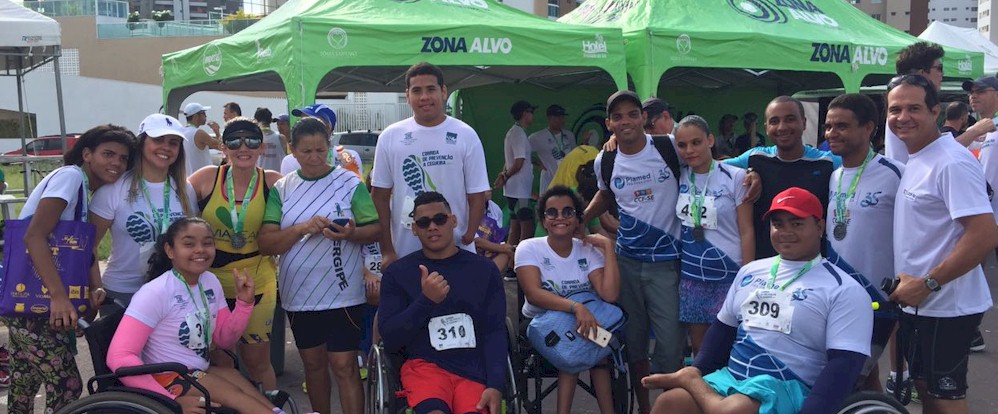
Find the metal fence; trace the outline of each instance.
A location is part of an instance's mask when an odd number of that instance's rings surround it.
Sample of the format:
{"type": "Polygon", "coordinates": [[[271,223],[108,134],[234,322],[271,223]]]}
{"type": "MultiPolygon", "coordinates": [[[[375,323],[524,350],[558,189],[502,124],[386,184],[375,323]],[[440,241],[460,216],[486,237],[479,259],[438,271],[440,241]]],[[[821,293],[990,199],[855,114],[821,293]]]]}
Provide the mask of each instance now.
{"type": "Polygon", "coordinates": [[[382,130],[393,123],[412,116],[412,110],[408,104],[400,103],[387,103],[361,104],[345,103],[341,104],[333,103],[325,103],[337,113],[337,120],[335,132],[365,130],[382,130]]]}
{"type": "Polygon", "coordinates": [[[75,16],[102,16],[127,19],[129,11],[129,5],[127,1],[104,0],[47,0],[45,1],[24,1],[22,6],[37,12],[50,17],[75,16]]]}

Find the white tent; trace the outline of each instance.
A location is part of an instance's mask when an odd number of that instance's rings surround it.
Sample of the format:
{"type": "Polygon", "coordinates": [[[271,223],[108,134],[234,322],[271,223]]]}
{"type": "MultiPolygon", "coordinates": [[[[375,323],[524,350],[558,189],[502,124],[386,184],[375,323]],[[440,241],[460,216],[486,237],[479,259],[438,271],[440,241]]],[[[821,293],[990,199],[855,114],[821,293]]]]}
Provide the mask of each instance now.
{"type": "Polygon", "coordinates": [[[957,27],[936,21],[930,24],[918,37],[921,39],[934,42],[942,45],[972,51],[981,51],[984,55],[984,73],[993,75],[998,71],[998,47],[988,39],[982,35],[974,28],[957,27]]]}
{"type": "Polygon", "coordinates": [[[54,65],[58,110],[64,150],[66,145],[61,80],[59,68],[59,58],[61,54],[61,28],[55,20],[7,0],[0,0],[0,63],[0,76],[16,76],[20,130],[23,151],[25,139],[27,135],[23,104],[23,79],[26,74],[50,62],[54,65]]]}

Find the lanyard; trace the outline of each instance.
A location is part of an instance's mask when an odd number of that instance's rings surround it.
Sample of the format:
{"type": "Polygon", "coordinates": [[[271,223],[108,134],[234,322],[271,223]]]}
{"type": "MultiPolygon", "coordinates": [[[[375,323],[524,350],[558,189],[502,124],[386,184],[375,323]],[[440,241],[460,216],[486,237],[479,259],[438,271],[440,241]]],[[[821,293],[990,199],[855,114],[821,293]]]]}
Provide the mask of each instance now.
{"type": "Polygon", "coordinates": [[[692,198],[689,213],[695,227],[700,227],[700,224],[702,216],[700,212],[702,208],[710,178],[715,169],[714,167],[715,163],[712,159],[704,185],[704,189],[702,193],[698,194],[695,180],[696,174],[691,167],[690,172],[690,178],[692,198]]]}
{"type": "MultiPolygon", "coordinates": [[[[787,287],[806,273],[822,260],[820,254],[804,265],[793,278],[784,284],[778,289],[783,292],[787,287]]],[[[778,255],[770,271],[770,279],[767,285],[768,290],[775,287],[775,282],[778,269],[782,258],[778,255]]]]}
{"type": "Polygon", "coordinates": [[[852,198],[862,175],[869,162],[873,158],[875,154],[872,149],[869,148],[867,156],[862,164],[853,178],[847,194],[843,199],[842,194],[842,178],[845,171],[844,167],[840,173],[836,198],[836,208],[835,223],[844,224],[846,220],[846,201],[852,198]]]}
{"type": "Polygon", "coordinates": [[[169,178],[163,183],[163,215],[159,214],[159,212],[154,206],[152,202],[144,178],[139,182],[145,199],[156,222],[156,235],[165,234],[169,225],[170,209],[170,198],[171,182],[169,178]]]}
{"type": "Polygon", "coordinates": [[[202,302],[202,309],[198,309],[194,295],[189,284],[176,269],[171,269],[174,276],[181,281],[186,288],[192,301],[192,305],[198,310],[199,318],[202,322],[203,329],[202,331],[205,336],[205,341],[206,349],[210,349],[211,333],[212,332],[211,323],[210,310],[208,306],[208,302],[202,285],[199,278],[198,283],[198,287],[202,302]]]}
{"type": "Polygon", "coordinates": [[[258,179],[259,170],[254,168],[254,173],[245,192],[241,208],[237,211],[235,204],[235,196],[233,186],[232,167],[227,169],[226,180],[226,188],[229,204],[229,209],[234,232],[241,233],[248,208],[258,179]]]}
{"type": "Polygon", "coordinates": [[[558,136],[555,136],[554,132],[549,130],[555,143],[557,147],[558,151],[564,154],[564,149],[565,145],[564,142],[565,135],[563,129],[558,136]]]}
{"type": "Polygon", "coordinates": [[[92,193],[89,187],[89,180],[87,175],[85,171],[81,168],[77,166],[76,168],[81,172],[83,179],[83,184],[85,200],[79,200],[78,203],[84,203],[82,207],[82,215],[81,219],[85,222],[89,222],[88,216],[88,212],[89,204],[92,198],[92,193]]]}

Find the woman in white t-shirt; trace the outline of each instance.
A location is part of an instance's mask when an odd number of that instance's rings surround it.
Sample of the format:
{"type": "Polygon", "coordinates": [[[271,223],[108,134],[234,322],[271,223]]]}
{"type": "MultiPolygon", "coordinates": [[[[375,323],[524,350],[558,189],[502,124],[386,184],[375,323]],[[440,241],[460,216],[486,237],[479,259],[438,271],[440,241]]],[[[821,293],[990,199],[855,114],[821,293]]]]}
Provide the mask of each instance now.
{"type": "MultiPolygon", "coordinates": [[[[198,213],[195,203],[196,198],[193,188],[186,180],[183,144],[182,124],[175,118],[160,114],[153,114],[145,118],[139,127],[138,144],[134,167],[115,183],[104,187],[95,192],[89,217],[97,229],[96,239],[98,244],[107,232],[111,231],[112,245],[107,267],[102,276],[103,285],[108,297],[122,302],[126,306],[135,292],[143,285],[149,259],[152,254],[157,237],[164,233],[172,222],[198,213]]],[[[102,313],[110,312],[115,304],[108,302],[102,308],[102,313]]]]}
{"type": "Polygon", "coordinates": [[[680,285],[680,321],[687,325],[694,354],[698,353],[707,330],[720,310],[732,282],[741,267],[754,259],[755,246],[752,203],[743,202],[747,188],[742,184],[745,178],[745,170],[712,160],[711,149],[715,142],[706,120],[694,114],[681,119],[675,130],[676,142],[679,155],[685,163],[680,178],[680,193],[676,209],[677,216],[681,221],[682,261],[680,285]]]}
{"type": "Polygon", "coordinates": [[[123,384],[157,393],[178,403],[185,413],[197,411],[204,404],[198,400],[203,396],[188,379],[192,379],[207,390],[213,404],[235,409],[242,413],[268,414],[281,413],[235,369],[208,365],[211,345],[225,349],[233,349],[248,322],[253,309],[254,295],[254,279],[241,270],[233,271],[237,293],[236,307],[230,312],[225,300],[221,285],[215,275],[208,271],[215,256],[214,237],[210,224],[199,217],[187,217],[174,222],[157,242],[147,275],[150,280],[139,289],[121,321],[110,344],[107,357],[108,368],[115,371],[123,367],[170,362],[184,364],[189,370],[189,378],[170,372],[122,377],[123,384]]]}
{"type": "MultiPolygon", "coordinates": [[[[523,291],[526,301],[521,312],[529,319],[549,311],[574,313],[578,331],[594,335],[598,324],[595,318],[586,307],[567,298],[570,294],[582,291],[593,291],[606,302],[616,302],[620,289],[620,279],[613,242],[601,235],[590,235],[583,241],[574,238],[581,221],[584,206],[579,196],[565,186],[553,186],[542,195],[539,202],[538,212],[548,236],[524,240],[517,247],[515,254],[515,268],[520,287],[523,291]]],[[[604,414],[614,413],[608,367],[593,367],[590,371],[600,411],[604,414]]],[[[557,413],[569,414],[576,386],[577,375],[561,372],[558,379],[558,392],[557,413]]]]}
{"type": "MultiPolygon", "coordinates": [[[[75,146],[64,155],[64,166],[53,171],[42,180],[28,198],[18,217],[22,220],[30,220],[25,237],[27,257],[21,256],[18,260],[31,260],[44,286],[51,293],[50,316],[46,318],[3,317],[3,322],[9,329],[10,373],[0,366],[0,378],[7,377],[11,385],[8,401],[10,413],[32,413],[35,395],[45,383],[46,406],[49,411],[58,411],[67,404],[78,398],[82,390],[82,384],[74,356],[77,321],[80,316],[69,299],[68,292],[55,265],[48,243],[48,236],[61,220],[86,220],[90,194],[96,189],[117,180],[128,169],[135,142],[134,134],[121,126],[102,125],[93,128],[81,135],[75,146]]],[[[105,299],[96,260],[91,267],[90,290],[91,312],[105,299]]]]}

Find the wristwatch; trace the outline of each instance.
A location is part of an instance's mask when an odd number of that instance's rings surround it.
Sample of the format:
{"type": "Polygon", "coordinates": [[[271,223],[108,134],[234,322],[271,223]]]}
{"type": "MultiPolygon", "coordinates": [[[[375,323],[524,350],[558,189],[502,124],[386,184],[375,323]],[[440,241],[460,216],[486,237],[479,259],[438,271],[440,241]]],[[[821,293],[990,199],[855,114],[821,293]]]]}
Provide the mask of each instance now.
{"type": "Polygon", "coordinates": [[[931,277],[925,277],[924,282],[927,288],[934,292],[937,292],[941,290],[941,286],[937,280],[931,277]]]}

